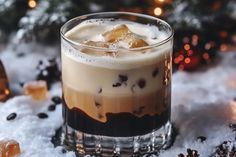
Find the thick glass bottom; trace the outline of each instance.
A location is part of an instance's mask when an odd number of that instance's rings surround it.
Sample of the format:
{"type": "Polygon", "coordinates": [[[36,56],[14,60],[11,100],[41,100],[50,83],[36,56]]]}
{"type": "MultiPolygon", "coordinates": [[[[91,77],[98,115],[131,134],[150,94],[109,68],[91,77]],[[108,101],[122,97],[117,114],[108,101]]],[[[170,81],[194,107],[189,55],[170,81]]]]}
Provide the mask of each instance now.
{"type": "Polygon", "coordinates": [[[171,144],[172,130],[172,126],[169,121],[159,129],[141,136],[123,137],[115,137],[96,135],[87,134],[76,130],[67,125],[63,125],[62,141],[65,149],[75,151],[77,156],[81,157],[85,155],[97,156],[106,157],[120,157],[118,156],[127,157],[139,157],[152,154],[157,154],[163,149],[167,148],[171,144]]]}

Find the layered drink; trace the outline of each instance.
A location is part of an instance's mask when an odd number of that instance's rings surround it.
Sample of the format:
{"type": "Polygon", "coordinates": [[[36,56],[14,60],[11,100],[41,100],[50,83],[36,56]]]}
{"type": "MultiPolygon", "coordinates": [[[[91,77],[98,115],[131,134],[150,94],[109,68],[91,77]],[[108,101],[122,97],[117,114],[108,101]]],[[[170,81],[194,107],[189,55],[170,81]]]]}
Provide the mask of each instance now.
{"type": "Polygon", "coordinates": [[[63,115],[66,125],[76,131],[96,136],[119,137],[131,137],[147,135],[158,130],[166,125],[170,121],[171,99],[171,67],[172,41],[169,34],[160,27],[160,28],[153,24],[139,23],[131,20],[119,18],[92,18],[83,20],[70,28],[65,32],[62,41],[62,84],[64,105],[63,106],[63,115]]]}

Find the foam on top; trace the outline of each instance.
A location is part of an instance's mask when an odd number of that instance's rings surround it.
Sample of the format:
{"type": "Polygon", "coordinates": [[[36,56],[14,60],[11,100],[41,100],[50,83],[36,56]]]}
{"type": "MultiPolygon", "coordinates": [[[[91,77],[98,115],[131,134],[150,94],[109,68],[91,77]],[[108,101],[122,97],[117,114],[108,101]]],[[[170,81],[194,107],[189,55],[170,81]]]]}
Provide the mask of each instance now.
{"type": "MultiPolygon", "coordinates": [[[[132,68],[132,65],[137,66],[137,62],[141,66],[147,64],[151,64],[159,60],[163,60],[164,54],[171,52],[172,43],[168,42],[163,45],[154,48],[137,51],[125,48],[121,48],[121,45],[112,44],[113,46],[108,48],[116,54],[112,56],[102,54],[100,49],[98,53],[96,49],[87,51],[83,51],[83,49],[73,46],[73,48],[67,43],[63,41],[62,48],[62,53],[74,60],[88,64],[93,65],[105,67],[115,67],[121,69],[128,66],[128,67],[132,68]]],[[[65,33],[65,37],[74,43],[82,44],[86,41],[92,41],[99,42],[97,41],[105,42],[104,36],[102,34],[115,28],[120,25],[126,25],[132,33],[133,33],[139,38],[145,41],[149,45],[153,45],[158,43],[168,38],[168,34],[164,31],[160,31],[157,26],[151,25],[147,25],[125,20],[99,19],[93,19],[82,22],[65,33]]]]}
{"type": "Polygon", "coordinates": [[[88,20],[81,23],[70,30],[64,35],[69,39],[80,43],[87,40],[96,41],[104,41],[102,34],[120,25],[126,25],[129,29],[132,32],[140,36],[138,36],[138,37],[144,40],[150,45],[152,45],[162,41],[166,39],[167,38],[167,34],[163,32],[159,31],[159,30],[156,26],[152,25],[146,25],[130,21],[120,20],[114,20],[116,21],[111,20],[97,19],[91,19],[93,20],[88,20]]]}

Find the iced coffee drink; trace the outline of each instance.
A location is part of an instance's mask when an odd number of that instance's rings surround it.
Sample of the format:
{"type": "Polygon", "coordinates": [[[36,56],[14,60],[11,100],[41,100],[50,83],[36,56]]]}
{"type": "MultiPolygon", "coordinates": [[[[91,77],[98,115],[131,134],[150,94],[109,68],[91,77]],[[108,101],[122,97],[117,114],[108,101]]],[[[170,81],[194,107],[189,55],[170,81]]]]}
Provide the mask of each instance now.
{"type": "MultiPolygon", "coordinates": [[[[103,149],[113,153],[118,150],[118,154],[122,155],[123,149],[129,149],[128,154],[138,153],[142,149],[141,145],[150,146],[152,141],[158,146],[150,151],[155,152],[157,147],[166,144],[170,133],[169,120],[170,122],[171,100],[171,65],[172,43],[172,31],[168,24],[158,19],[148,16],[125,13],[112,13],[121,18],[108,17],[102,13],[93,15],[80,17],[69,22],[73,22],[72,26],[62,28],[62,84],[64,105],[63,106],[63,115],[65,123],[65,132],[68,144],[76,143],[78,153],[89,154],[104,154],[103,149]],[[137,142],[140,146],[135,146],[135,138],[146,141],[141,143],[137,142]],[[132,20],[131,16],[141,19],[142,23],[137,20],[132,20]],[[97,146],[100,150],[97,153],[97,146]],[[123,141],[126,145],[122,146],[123,141]],[[151,20],[150,24],[147,20],[151,20]]],[[[142,153],[148,153],[148,150],[142,153]]]]}

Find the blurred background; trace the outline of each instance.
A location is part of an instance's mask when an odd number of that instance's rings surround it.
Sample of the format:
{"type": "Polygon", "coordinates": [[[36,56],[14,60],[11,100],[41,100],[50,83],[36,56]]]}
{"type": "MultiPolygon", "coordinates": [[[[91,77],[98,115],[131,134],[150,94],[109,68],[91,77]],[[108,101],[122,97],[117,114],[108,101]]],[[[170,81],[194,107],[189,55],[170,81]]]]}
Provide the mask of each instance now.
{"type": "Polygon", "coordinates": [[[59,29],[65,22],[74,17],[85,14],[106,11],[125,11],[148,14],[166,20],[175,29],[175,38],[173,58],[174,68],[176,70],[180,70],[193,71],[205,65],[213,64],[220,53],[224,53],[228,51],[232,51],[236,45],[236,0],[111,0],[113,1],[107,0],[0,0],[0,51],[4,49],[5,45],[11,41],[12,44],[19,44],[23,42],[34,42],[45,45],[51,45],[53,44],[59,47],[60,37],[59,29]]]}

